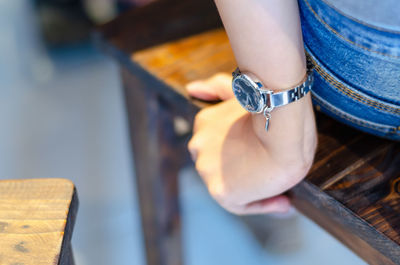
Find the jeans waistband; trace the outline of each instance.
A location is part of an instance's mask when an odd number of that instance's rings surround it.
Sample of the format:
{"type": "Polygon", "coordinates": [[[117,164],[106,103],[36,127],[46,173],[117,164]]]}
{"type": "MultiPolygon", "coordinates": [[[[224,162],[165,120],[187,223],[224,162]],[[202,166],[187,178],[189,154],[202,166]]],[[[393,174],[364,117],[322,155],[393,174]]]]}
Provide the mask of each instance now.
{"type": "Polygon", "coordinates": [[[400,34],[379,30],[351,19],[342,14],[321,0],[299,0],[300,12],[302,23],[304,42],[311,52],[325,68],[332,72],[338,79],[347,84],[355,90],[360,91],[372,97],[388,103],[400,106],[400,34]]]}

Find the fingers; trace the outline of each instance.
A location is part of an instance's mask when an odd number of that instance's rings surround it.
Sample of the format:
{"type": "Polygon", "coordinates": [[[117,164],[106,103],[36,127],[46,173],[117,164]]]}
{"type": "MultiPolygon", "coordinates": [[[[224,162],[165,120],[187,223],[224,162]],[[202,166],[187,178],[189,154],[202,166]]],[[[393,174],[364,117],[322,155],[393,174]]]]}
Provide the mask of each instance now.
{"type": "Polygon", "coordinates": [[[193,138],[189,141],[188,146],[188,150],[190,154],[192,160],[194,163],[197,159],[197,155],[198,151],[197,151],[198,149],[196,144],[193,138]]]}
{"type": "Polygon", "coordinates": [[[231,86],[232,76],[226,73],[218,73],[207,79],[195,81],[187,84],[186,88],[190,96],[203,100],[207,101],[211,101],[224,100],[230,99],[234,96],[232,90],[231,86]]]}
{"type": "MultiPolygon", "coordinates": [[[[264,167],[258,167],[258,163],[246,163],[241,156],[255,151],[263,157],[268,158],[254,144],[258,145],[258,142],[247,141],[244,145],[242,139],[251,139],[252,134],[248,134],[242,128],[249,128],[249,115],[233,98],[202,110],[195,116],[193,135],[188,144],[188,148],[195,165],[197,171],[205,183],[211,195],[223,208],[237,215],[254,214],[279,213],[288,211],[290,207],[289,199],[284,196],[278,196],[253,202],[255,200],[272,196],[285,190],[281,190],[271,193],[262,191],[257,183],[265,183],[264,178],[259,178],[261,174],[252,174],[259,168],[262,173],[264,167]],[[255,177],[261,179],[258,181],[254,180],[255,177]],[[242,177],[250,175],[249,179],[242,177]]],[[[260,164],[264,163],[264,159],[260,159],[260,164]]]]}
{"type": "Polygon", "coordinates": [[[189,142],[188,143],[187,147],[189,152],[191,156],[192,161],[196,162],[198,154],[198,148],[201,146],[199,142],[201,141],[202,137],[199,136],[197,132],[198,132],[201,123],[202,123],[200,114],[201,112],[200,113],[196,115],[193,127],[193,135],[189,142]]]}
{"type": "Polygon", "coordinates": [[[193,135],[188,144],[188,149],[194,162],[197,158],[197,150],[209,141],[210,135],[209,133],[204,133],[204,127],[208,126],[213,128],[213,131],[219,131],[211,124],[215,123],[215,119],[214,114],[217,111],[223,114],[224,119],[234,119],[244,113],[247,114],[240,106],[235,99],[231,99],[217,104],[211,107],[206,108],[202,110],[195,116],[193,128],[193,135]]]}
{"type": "Polygon", "coordinates": [[[244,205],[225,205],[224,208],[233,213],[239,215],[265,214],[274,213],[284,213],[288,212],[291,208],[290,201],[288,197],[283,195],[279,195],[274,197],[254,202],[244,205]]]}

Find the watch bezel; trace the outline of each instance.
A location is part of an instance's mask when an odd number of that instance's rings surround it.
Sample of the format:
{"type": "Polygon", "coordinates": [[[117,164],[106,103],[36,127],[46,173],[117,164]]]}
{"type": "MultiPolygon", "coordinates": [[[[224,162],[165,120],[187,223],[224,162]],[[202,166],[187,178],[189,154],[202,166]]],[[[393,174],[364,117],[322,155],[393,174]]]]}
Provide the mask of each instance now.
{"type": "Polygon", "coordinates": [[[260,113],[264,110],[265,104],[265,97],[262,92],[259,88],[258,84],[245,74],[240,73],[233,78],[232,82],[232,86],[233,92],[240,105],[249,112],[254,113],[260,113]],[[257,110],[252,110],[248,109],[247,105],[243,105],[240,99],[237,95],[234,87],[235,83],[240,79],[241,79],[249,82],[254,91],[257,95],[259,99],[258,102],[258,106],[257,110]]]}

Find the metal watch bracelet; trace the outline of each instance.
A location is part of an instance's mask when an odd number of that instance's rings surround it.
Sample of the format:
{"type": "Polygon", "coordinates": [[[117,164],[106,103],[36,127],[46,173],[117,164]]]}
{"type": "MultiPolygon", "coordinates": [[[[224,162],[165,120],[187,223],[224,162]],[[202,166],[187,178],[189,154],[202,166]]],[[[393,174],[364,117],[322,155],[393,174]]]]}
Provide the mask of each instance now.
{"type": "MultiPolygon", "coordinates": [[[[259,92],[263,95],[264,99],[265,105],[261,112],[262,112],[266,120],[265,130],[268,131],[270,118],[271,118],[271,113],[274,108],[286,105],[301,99],[310,91],[314,80],[313,73],[312,69],[309,69],[302,83],[292,88],[283,90],[284,91],[275,92],[264,87],[261,82],[255,80],[255,83],[258,87],[259,92]]],[[[238,68],[232,73],[234,78],[237,76],[242,74],[238,68]]]]}

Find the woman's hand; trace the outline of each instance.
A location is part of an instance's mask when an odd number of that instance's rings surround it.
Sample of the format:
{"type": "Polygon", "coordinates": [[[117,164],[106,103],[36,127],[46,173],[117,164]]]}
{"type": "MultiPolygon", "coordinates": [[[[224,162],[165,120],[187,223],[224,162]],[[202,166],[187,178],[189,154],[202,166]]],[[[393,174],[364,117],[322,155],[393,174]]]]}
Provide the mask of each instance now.
{"type": "MultiPolygon", "coordinates": [[[[314,120],[305,100],[300,108],[304,108],[306,116],[300,115],[301,120],[290,125],[276,121],[280,115],[274,111],[273,116],[279,116],[271,120],[271,127],[268,133],[264,131],[262,118],[249,114],[238,104],[231,91],[231,76],[226,74],[219,74],[207,80],[193,82],[186,87],[192,96],[206,100],[213,100],[222,99],[226,101],[203,110],[195,117],[194,133],[189,145],[189,150],[196,164],[196,169],[204,181],[210,193],[222,207],[235,214],[255,214],[277,212],[285,212],[291,207],[288,198],[281,194],[296,184],[305,177],[311,165],[315,150],[316,142],[314,120]],[[294,133],[300,136],[293,139],[285,139],[287,135],[289,137],[294,133]],[[279,131],[284,129],[298,130],[298,132],[289,132],[279,131]]],[[[285,111],[288,116],[297,111],[289,108],[285,111]]],[[[292,118],[298,117],[296,112],[292,118]]]]}
{"type": "MultiPolygon", "coordinates": [[[[222,99],[227,101],[201,111],[196,117],[193,137],[188,146],[196,163],[196,167],[213,197],[226,209],[237,214],[263,213],[285,211],[289,208],[288,198],[280,195],[304,178],[312,164],[316,145],[316,130],[310,95],[281,108],[273,110],[268,133],[264,130],[265,120],[262,114],[252,115],[246,113],[234,99],[228,99],[232,94],[230,77],[222,83],[220,78],[213,81],[198,82],[187,87],[191,95],[205,100],[222,99]]],[[[300,83],[306,72],[306,63],[302,38],[297,0],[282,1],[278,0],[215,0],[220,15],[229,39],[238,66],[242,72],[261,81],[264,86],[274,91],[292,87],[300,83]]]]}

